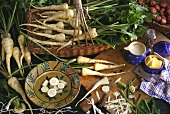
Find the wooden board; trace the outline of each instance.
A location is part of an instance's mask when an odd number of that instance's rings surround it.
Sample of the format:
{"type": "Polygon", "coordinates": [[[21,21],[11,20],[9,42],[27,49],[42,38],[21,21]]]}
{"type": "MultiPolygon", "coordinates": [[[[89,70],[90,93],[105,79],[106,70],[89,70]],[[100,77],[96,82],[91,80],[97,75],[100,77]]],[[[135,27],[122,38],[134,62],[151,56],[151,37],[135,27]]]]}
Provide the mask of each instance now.
{"type": "MultiPolygon", "coordinates": [[[[129,44],[124,44],[126,45],[119,45],[114,48],[116,49],[109,49],[103,52],[94,58],[96,58],[111,61],[116,63],[117,64],[121,64],[125,63],[126,65],[122,67],[114,69],[112,69],[101,71],[102,72],[106,73],[113,72],[117,72],[126,71],[127,73],[120,75],[109,77],[108,77],[113,83],[112,87],[107,96],[107,97],[110,96],[112,100],[114,98],[113,93],[115,91],[120,90],[120,87],[116,84],[114,83],[117,78],[121,77],[121,81],[127,84],[136,77],[136,74],[132,72],[136,66],[130,64],[125,61],[125,58],[123,54],[123,48],[129,44]]],[[[91,89],[96,82],[103,78],[104,77],[94,76],[80,76],[80,79],[81,83],[85,88],[88,92],[91,89]]],[[[102,98],[103,93],[101,90],[101,86],[97,88],[97,89],[92,92],[88,99],[91,100],[89,99],[93,98],[95,103],[99,102],[98,101],[96,95],[96,91],[100,92],[99,93],[100,98],[102,98]]],[[[91,108],[91,105],[87,103],[89,101],[85,100],[79,104],[82,110],[86,112],[87,111],[91,108]]],[[[151,97],[149,96],[139,89],[135,92],[135,96],[138,97],[140,93],[141,94],[141,98],[144,99],[151,97]]],[[[157,41],[168,41],[169,43],[169,40],[164,36],[158,32],[157,33],[157,41]]],[[[139,87],[140,85],[140,81],[138,78],[137,81],[135,81],[134,85],[139,87]]],[[[143,37],[142,41],[144,39],[143,37]]],[[[141,40],[140,38],[139,41],[141,40]]]]}

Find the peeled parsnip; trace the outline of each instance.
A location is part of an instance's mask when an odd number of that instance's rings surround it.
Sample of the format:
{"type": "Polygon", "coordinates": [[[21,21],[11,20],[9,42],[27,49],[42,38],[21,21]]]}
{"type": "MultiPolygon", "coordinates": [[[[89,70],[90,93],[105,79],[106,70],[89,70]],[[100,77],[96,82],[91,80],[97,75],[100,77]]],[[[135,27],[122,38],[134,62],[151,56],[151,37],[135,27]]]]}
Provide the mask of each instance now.
{"type": "Polygon", "coordinates": [[[116,64],[110,61],[103,60],[97,59],[92,59],[87,57],[79,56],[78,55],[77,62],[80,63],[103,63],[116,64]]]}
{"type": "Polygon", "coordinates": [[[12,54],[12,52],[14,45],[13,39],[9,37],[5,38],[4,38],[1,43],[2,43],[2,46],[6,54],[6,62],[8,73],[11,74],[11,68],[10,61],[12,54]]]}
{"type": "Polygon", "coordinates": [[[114,73],[103,73],[91,70],[87,68],[82,68],[82,76],[94,75],[97,76],[114,76],[126,73],[127,72],[114,73]]]}
{"type": "Polygon", "coordinates": [[[74,11],[70,9],[69,9],[65,11],[59,11],[55,14],[45,19],[44,19],[43,23],[50,22],[48,21],[53,21],[58,18],[59,19],[67,19],[75,17],[74,16],[74,11]]]}
{"type": "Polygon", "coordinates": [[[18,42],[21,50],[21,54],[20,61],[21,66],[23,66],[22,63],[22,61],[24,57],[24,51],[25,53],[24,49],[26,40],[24,36],[25,35],[19,35],[18,38],[18,42]]]}
{"type": "MultiPolygon", "coordinates": [[[[21,65],[20,61],[21,53],[19,48],[18,47],[14,47],[12,52],[14,52],[12,54],[18,66],[18,68],[21,68],[21,65]]],[[[20,70],[20,73],[23,77],[23,73],[22,70],[20,70]]]]}
{"type": "MultiPolygon", "coordinates": [[[[56,27],[51,27],[51,26],[49,26],[49,25],[41,22],[40,21],[36,20],[36,22],[37,22],[43,25],[43,26],[48,27],[50,29],[55,31],[70,35],[72,36],[74,35],[74,30],[66,30],[66,29],[61,29],[56,27]]],[[[78,32],[78,29],[75,30],[75,36],[80,35],[82,34],[82,31],[81,30],[78,32]],[[79,34],[78,34],[79,33],[79,34]]]]}
{"type": "Polygon", "coordinates": [[[55,24],[45,24],[48,26],[44,26],[36,24],[33,24],[29,23],[31,24],[28,23],[19,25],[22,26],[28,26],[35,27],[41,29],[49,29],[48,25],[49,26],[51,27],[49,28],[57,28],[64,29],[64,23],[62,22],[58,22],[55,24]]]}
{"type": "Polygon", "coordinates": [[[64,33],[54,34],[54,35],[43,33],[37,32],[33,32],[26,29],[22,29],[25,30],[31,33],[39,36],[46,37],[50,39],[57,40],[55,41],[63,42],[65,39],[65,34],[64,33]]]}
{"type": "Polygon", "coordinates": [[[109,64],[95,63],[94,66],[94,70],[97,71],[103,70],[106,69],[110,69],[119,67],[124,66],[125,66],[125,64],[115,65],[109,64]]]}
{"type": "Polygon", "coordinates": [[[58,5],[54,5],[41,7],[36,7],[31,4],[32,7],[36,9],[43,10],[68,10],[68,4],[66,3],[65,3],[58,5]]]}
{"type": "Polygon", "coordinates": [[[26,46],[24,50],[25,50],[24,55],[25,60],[28,66],[29,65],[31,64],[31,54],[27,46],[26,46]]]}
{"type": "Polygon", "coordinates": [[[103,78],[96,83],[95,84],[91,89],[92,90],[89,90],[87,94],[81,99],[77,102],[75,106],[77,106],[77,104],[81,102],[83,100],[93,91],[101,85],[109,84],[109,81],[107,77],[105,77],[103,78]]]}
{"type": "Polygon", "coordinates": [[[31,114],[33,114],[32,108],[26,97],[25,93],[20,84],[17,78],[15,77],[10,77],[12,78],[8,79],[8,85],[21,95],[21,96],[24,101],[28,106],[30,108],[31,114]]]}

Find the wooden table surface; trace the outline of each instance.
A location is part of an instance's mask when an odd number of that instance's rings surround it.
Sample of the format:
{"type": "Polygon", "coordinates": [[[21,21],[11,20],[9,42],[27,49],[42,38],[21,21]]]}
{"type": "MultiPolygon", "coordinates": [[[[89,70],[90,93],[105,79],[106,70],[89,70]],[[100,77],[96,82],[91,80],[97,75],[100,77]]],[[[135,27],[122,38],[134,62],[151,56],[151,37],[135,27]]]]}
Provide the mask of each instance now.
{"type": "MultiPolygon", "coordinates": [[[[114,48],[116,49],[109,49],[101,53],[97,56],[94,58],[101,59],[111,61],[116,63],[117,64],[126,64],[125,66],[118,68],[106,70],[100,71],[106,73],[112,72],[116,72],[127,71],[127,73],[120,75],[109,77],[107,78],[113,82],[111,89],[108,94],[107,97],[110,96],[112,100],[113,98],[114,100],[113,92],[118,90],[119,92],[120,88],[117,84],[114,83],[117,78],[121,77],[121,81],[127,84],[133,79],[136,77],[136,74],[132,72],[135,68],[137,66],[133,65],[132,65],[126,62],[124,58],[125,58],[123,54],[123,48],[128,45],[130,44],[128,43],[129,44],[119,45],[114,48]],[[129,71],[131,72],[128,72],[129,71]]],[[[80,76],[80,80],[83,87],[84,86],[87,91],[89,91],[93,86],[96,82],[103,78],[104,77],[94,76],[80,76]]],[[[102,97],[103,93],[101,90],[101,86],[99,87],[91,93],[91,96],[87,99],[91,100],[89,99],[93,98],[95,103],[99,102],[98,101],[96,95],[96,91],[100,92],[99,93],[99,96],[102,97]]],[[[82,110],[86,112],[88,110],[91,108],[91,104],[90,106],[87,102],[87,100],[85,100],[79,104],[82,110]]],[[[165,37],[165,36],[158,32],[157,33],[157,37],[156,42],[161,41],[166,41],[170,42],[170,40],[165,37]]],[[[151,97],[149,96],[139,89],[135,92],[135,96],[139,96],[140,93],[142,97],[140,98],[145,99],[151,97]]],[[[140,81],[141,80],[137,79],[134,84],[136,86],[140,86],[140,81]]],[[[144,43],[145,38],[141,38],[137,40],[140,41],[144,43]]],[[[112,113],[111,111],[111,114],[114,114],[114,112],[112,113]]]]}

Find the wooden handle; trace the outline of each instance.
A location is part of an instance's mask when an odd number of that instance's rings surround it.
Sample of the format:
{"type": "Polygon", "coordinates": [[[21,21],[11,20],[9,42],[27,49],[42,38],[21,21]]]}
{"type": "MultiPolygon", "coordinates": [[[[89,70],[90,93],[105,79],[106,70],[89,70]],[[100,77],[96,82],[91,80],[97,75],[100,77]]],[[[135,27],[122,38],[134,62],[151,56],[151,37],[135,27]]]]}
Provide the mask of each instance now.
{"type": "Polygon", "coordinates": [[[94,103],[95,105],[98,101],[96,97],[92,95],[92,96],[89,97],[88,100],[86,100],[84,100],[84,101],[79,104],[81,105],[79,105],[81,109],[85,112],[86,112],[93,106],[90,104],[88,104],[88,101],[89,99],[90,101],[93,97],[94,101],[94,103]]]}
{"type": "Polygon", "coordinates": [[[107,95],[108,94],[104,94],[99,105],[99,107],[102,107],[105,101],[106,101],[107,95]]]}

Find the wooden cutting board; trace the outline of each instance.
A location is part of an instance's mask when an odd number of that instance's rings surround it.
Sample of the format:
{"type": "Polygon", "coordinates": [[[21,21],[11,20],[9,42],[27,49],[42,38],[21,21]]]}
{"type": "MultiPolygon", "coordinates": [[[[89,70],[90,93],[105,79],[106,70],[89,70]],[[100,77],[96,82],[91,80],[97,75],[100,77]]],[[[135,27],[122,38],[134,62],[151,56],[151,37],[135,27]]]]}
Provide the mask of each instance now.
{"type": "MultiPolygon", "coordinates": [[[[117,84],[114,83],[117,78],[121,77],[121,81],[127,84],[136,77],[136,74],[132,72],[136,67],[135,65],[132,65],[126,62],[123,53],[123,48],[130,44],[126,44],[124,45],[119,45],[114,48],[116,49],[109,49],[101,53],[97,56],[94,58],[101,59],[111,61],[117,64],[126,64],[125,66],[118,68],[106,70],[100,71],[106,73],[115,72],[119,72],[126,71],[127,73],[120,75],[109,77],[108,78],[109,80],[113,82],[111,89],[108,94],[107,97],[110,96],[111,99],[114,99],[113,92],[114,92],[118,90],[119,92],[120,88],[117,84]]],[[[82,87],[83,85],[88,92],[93,86],[96,82],[103,78],[104,77],[94,76],[81,76],[79,77],[82,85],[82,87]]],[[[100,92],[99,93],[100,98],[102,98],[103,94],[102,89],[101,91],[101,86],[99,87],[91,93],[91,95],[86,99],[90,99],[93,98],[95,103],[99,102],[96,96],[96,91],[100,92]]],[[[87,103],[89,101],[85,100],[79,104],[82,110],[86,112],[87,111],[91,108],[91,105],[87,103]]],[[[138,97],[140,93],[141,94],[141,98],[144,99],[151,97],[149,96],[139,89],[135,92],[135,96],[138,97]]],[[[170,42],[167,38],[158,32],[157,33],[157,40],[156,42],[161,40],[162,41],[166,41],[170,42]]],[[[134,85],[139,87],[140,85],[140,81],[137,77],[137,79],[134,84],[134,85]]],[[[145,38],[141,39],[138,40],[142,42],[142,40],[145,38]]],[[[114,114],[114,112],[109,112],[112,114],[114,114]]]]}

